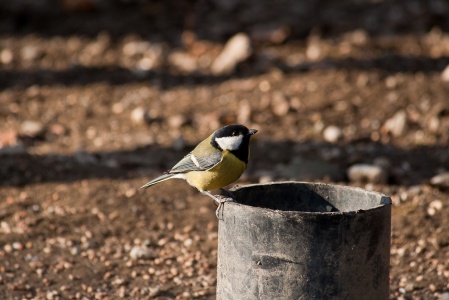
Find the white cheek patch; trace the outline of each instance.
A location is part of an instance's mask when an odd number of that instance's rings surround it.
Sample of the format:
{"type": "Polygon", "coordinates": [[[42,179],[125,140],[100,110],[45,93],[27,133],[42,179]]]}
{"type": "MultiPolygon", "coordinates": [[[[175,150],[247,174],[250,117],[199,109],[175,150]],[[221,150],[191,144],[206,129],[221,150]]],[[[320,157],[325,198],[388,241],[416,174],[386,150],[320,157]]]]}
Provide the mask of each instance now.
{"type": "Polygon", "coordinates": [[[218,145],[219,145],[221,149],[230,151],[237,150],[241,144],[243,139],[243,135],[239,135],[237,136],[232,136],[228,137],[216,138],[216,141],[218,145]]]}

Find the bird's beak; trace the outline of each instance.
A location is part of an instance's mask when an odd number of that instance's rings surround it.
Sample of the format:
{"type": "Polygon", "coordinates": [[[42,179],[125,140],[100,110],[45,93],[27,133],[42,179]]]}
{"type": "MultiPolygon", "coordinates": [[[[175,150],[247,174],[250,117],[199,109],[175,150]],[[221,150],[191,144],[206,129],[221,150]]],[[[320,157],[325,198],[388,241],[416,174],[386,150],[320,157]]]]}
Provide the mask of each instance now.
{"type": "Polygon", "coordinates": [[[249,131],[249,135],[253,135],[259,131],[255,129],[250,129],[249,131]]]}

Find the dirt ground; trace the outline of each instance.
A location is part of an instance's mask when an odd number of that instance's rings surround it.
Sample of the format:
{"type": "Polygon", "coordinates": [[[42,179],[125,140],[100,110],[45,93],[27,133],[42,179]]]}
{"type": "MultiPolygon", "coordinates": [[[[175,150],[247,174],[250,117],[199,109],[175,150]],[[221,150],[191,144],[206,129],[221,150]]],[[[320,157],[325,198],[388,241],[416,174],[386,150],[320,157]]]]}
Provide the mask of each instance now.
{"type": "Polygon", "coordinates": [[[187,1],[20,0],[0,3],[0,299],[215,299],[218,222],[212,202],[182,181],[169,181],[144,191],[137,188],[169,168],[211,132],[222,125],[237,122],[260,130],[251,143],[251,159],[247,170],[237,184],[290,180],[302,180],[356,186],[392,195],[393,204],[391,263],[391,299],[449,299],[449,68],[449,5],[444,1],[279,1],[187,1]],[[217,71],[212,67],[230,37],[240,32],[246,33],[252,45],[238,44],[234,51],[249,54],[229,72],[217,71]]]}

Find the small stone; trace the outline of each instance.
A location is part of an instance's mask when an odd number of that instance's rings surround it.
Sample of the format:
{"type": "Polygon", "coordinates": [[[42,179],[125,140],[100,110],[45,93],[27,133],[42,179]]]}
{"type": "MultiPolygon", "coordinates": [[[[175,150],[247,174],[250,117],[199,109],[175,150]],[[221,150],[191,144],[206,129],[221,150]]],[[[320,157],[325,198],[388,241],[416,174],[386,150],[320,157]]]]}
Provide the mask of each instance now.
{"type": "Polygon", "coordinates": [[[76,245],[72,247],[71,246],[70,251],[71,255],[75,255],[73,256],[80,254],[80,252],[81,250],[79,245],[76,245]]]}
{"type": "Polygon", "coordinates": [[[4,130],[0,131],[0,148],[7,146],[13,146],[17,145],[17,131],[13,130],[4,130]]]}
{"type": "Polygon", "coordinates": [[[150,255],[150,250],[148,247],[144,246],[135,246],[131,249],[130,253],[130,257],[132,260],[136,260],[142,258],[148,258],[150,255]]]}
{"type": "Polygon", "coordinates": [[[227,74],[231,73],[235,68],[237,64],[247,59],[252,53],[251,43],[249,38],[245,33],[240,33],[235,35],[227,42],[222,51],[214,61],[211,67],[211,72],[216,75],[227,74]]]}
{"type": "Polygon", "coordinates": [[[349,32],[346,36],[351,43],[355,45],[362,45],[366,44],[369,39],[369,36],[365,30],[360,29],[352,32],[349,32]]]}
{"type": "Polygon", "coordinates": [[[436,213],[436,209],[432,207],[428,207],[427,210],[427,214],[430,216],[434,216],[436,213]]]}
{"type": "Polygon", "coordinates": [[[269,81],[265,80],[262,80],[259,84],[259,86],[258,86],[261,92],[265,93],[269,91],[271,89],[271,85],[270,85],[269,81]]]}
{"type": "Polygon", "coordinates": [[[16,250],[23,250],[24,246],[21,242],[14,242],[12,245],[12,247],[16,250]]]}
{"type": "Polygon", "coordinates": [[[412,292],[414,289],[415,288],[413,283],[409,283],[404,286],[406,287],[404,287],[407,292],[412,292]]]}
{"type": "Polygon", "coordinates": [[[160,292],[161,291],[159,286],[155,287],[150,287],[149,290],[149,295],[150,297],[154,297],[158,296],[158,295],[160,292]]]}
{"type": "Polygon", "coordinates": [[[14,57],[14,56],[13,52],[9,49],[3,49],[0,53],[0,62],[3,64],[9,64],[13,61],[14,57]]]}
{"type": "Polygon", "coordinates": [[[250,121],[251,117],[252,110],[249,101],[245,100],[241,100],[239,104],[238,116],[237,117],[238,123],[242,124],[246,124],[250,121]]]}
{"type": "Polygon", "coordinates": [[[48,129],[48,132],[54,135],[59,136],[64,135],[66,132],[66,130],[64,126],[60,124],[56,123],[55,124],[51,124],[48,129]]]}
{"type": "Polygon", "coordinates": [[[449,80],[449,66],[448,64],[442,72],[441,75],[441,79],[446,82],[448,82],[449,80]]]}
{"type": "Polygon", "coordinates": [[[188,118],[184,115],[180,114],[176,114],[169,117],[167,121],[169,126],[172,128],[179,128],[182,126],[187,124],[188,122],[188,118]]]}
{"type": "Polygon", "coordinates": [[[258,182],[262,184],[266,183],[269,183],[273,181],[273,177],[268,175],[262,175],[264,176],[260,176],[258,181],[260,181],[258,182]]]}
{"type": "Polygon", "coordinates": [[[59,299],[58,295],[59,297],[59,295],[58,291],[54,290],[55,291],[48,291],[46,295],[46,299],[49,300],[55,299],[57,298],[59,299]]]}
{"type": "Polygon", "coordinates": [[[150,45],[148,42],[136,41],[130,41],[124,44],[122,49],[124,56],[129,56],[131,57],[135,55],[142,54],[148,49],[150,45]]]}
{"type": "Polygon", "coordinates": [[[27,136],[34,138],[35,138],[42,135],[44,131],[44,125],[41,123],[36,121],[26,120],[21,124],[21,128],[20,133],[27,136]]]}
{"type": "Polygon", "coordinates": [[[339,127],[331,125],[331,126],[326,127],[323,132],[323,136],[324,140],[331,143],[335,143],[342,139],[343,135],[343,132],[339,127]]]}
{"type": "Polygon", "coordinates": [[[355,182],[381,183],[386,183],[388,178],[388,174],[382,167],[374,165],[366,164],[355,164],[348,169],[347,174],[350,181],[355,182]]]}
{"type": "Polygon", "coordinates": [[[124,194],[125,194],[125,197],[129,198],[133,197],[136,193],[137,192],[135,188],[131,188],[131,189],[126,190],[124,194]]]}
{"type": "Polygon", "coordinates": [[[178,275],[179,272],[178,272],[177,268],[173,267],[171,268],[170,269],[170,273],[175,276],[178,275]]]}
{"type": "Polygon", "coordinates": [[[396,88],[397,84],[398,84],[397,80],[395,76],[388,76],[385,80],[386,87],[390,89],[392,89],[396,88]]]}
{"type": "Polygon", "coordinates": [[[28,61],[32,61],[36,59],[40,54],[40,53],[39,49],[33,46],[25,46],[21,49],[20,53],[23,60],[28,61]]]}
{"type": "Polygon", "coordinates": [[[449,188],[449,172],[445,172],[443,173],[442,173],[432,177],[430,180],[430,184],[437,187],[445,189],[449,188]]]}
{"type": "Polygon", "coordinates": [[[431,207],[435,208],[437,210],[441,210],[443,207],[443,202],[440,200],[434,200],[428,205],[431,207]]]}
{"type": "Polygon", "coordinates": [[[398,137],[404,134],[407,128],[407,115],[405,111],[404,110],[400,110],[392,117],[386,121],[383,127],[383,128],[387,133],[391,133],[394,137],[398,137]]]}
{"type": "Polygon", "coordinates": [[[168,57],[168,62],[180,71],[188,73],[191,73],[197,70],[197,68],[198,68],[196,59],[189,54],[184,52],[176,51],[171,53],[168,57]]]}
{"type": "Polygon", "coordinates": [[[184,246],[189,247],[193,244],[193,240],[190,238],[187,239],[183,242],[184,246]]]}
{"type": "Polygon", "coordinates": [[[306,57],[310,60],[314,61],[319,59],[321,56],[321,48],[319,44],[315,39],[311,39],[308,44],[306,50],[306,57]]]}
{"type": "Polygon", "coordinates": [[[135,124],[142,124],[145,122],[147,115],[147,114],[146,110],[142,107],[137,107],[131,111],[131,121],[135,124]]]}
{"type": "Polygon", "coordinates": [[[13,251],[13,247],[9,244],[5,244],[3,248],[5,252],[9,253],[13,251]]]}
{"type": "Polygon", "coordinates": [[[271,107],[274,114],[278,116],[284,116],[289,112],[290,106],[289,102],[284,95],[280,92],[274,92],[272,96],[271,103],[271,107]]]}

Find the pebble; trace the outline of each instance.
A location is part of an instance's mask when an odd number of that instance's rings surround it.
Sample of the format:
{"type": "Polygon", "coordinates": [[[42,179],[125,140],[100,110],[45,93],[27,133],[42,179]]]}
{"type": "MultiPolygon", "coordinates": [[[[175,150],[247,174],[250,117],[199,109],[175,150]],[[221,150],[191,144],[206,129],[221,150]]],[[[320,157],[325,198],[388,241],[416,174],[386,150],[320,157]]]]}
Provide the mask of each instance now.
{"type": "Polygon", "coordinates": [[[169,126],[172,128],[179,128],[182,126],[186,125],[189,121],[187,117],[185,115],[181,114],[177,114],[170,116],[167,121],[169,126]]]}
{"type": "Polygon", "coordinates": [[[52,124],[48,127],[48,132],[54,135],[59,136],[64,135],[66,132],[66,130],[64,126],[60,124],[56,123],[52,124]]]}
{"type": "Polygon", "coordinates": [[[43,134],[44,130],[44,125],[41,123],[37,121],[26,120],[21,124],[20,133],[27,136],[34,138],[35,138],[43,134]]]}
{"type": "Polygon", "coordinates": [[[413,283],[409,283],[407,284],[406,284],[404,288],[405,288],[405,291],[410,292],[412,292],[415,288],[413,283]]]}
{"type": "Polygon", "coordinates": [[[0,148],[4,147],[5,146],[12,146],[17,145],[17,131],[13,130],[2,130],[4,131],[0,131],[0,148]]]}
{"type": "Polygon", "coordinates": [[[131,249],[130,253],[130,257],[132,260],[136,260],[142,258],[147,258],[149,257],[151,253],[149,248],[145,246],[135,246],[131,249]]]}
{"type": "Polygon", "coordinates": [[[132,123],[137,124],[143,124],[145,121],[147,117],[147,113],[145,109],[142,107],[137,107],[133,109],[131,113],[131,119],[132,123]]]}
{"type": "Polygon", "coordinates": [[[2,49],[4,50],[0,51],[0,61],[1,63],[6,65],[11,63],[13,61],[14,57],[14,56],[13,52],[9,49],[2,49]]]}
{"type": "Polygon", "coordinates": [[[247,100],[243,99],[245,100],[241,100],[239,104],[239,108],[238,112],[237,119],[240,124],[247,124],[251,119],[251,115],[252,111],[250,103],[247,100]]]}
{"type": "Polygon", "coordinates": [[[442,71],[441,75],[441,79],[446,82],[449,82],[449,64],[448,67],[447,65],[443,71],[442,71]]]}
{"type": "Polygon", "coordinates": [[[271,99],[271,107],[274,114],[278,116],[284,116],[289,112],[290,106],[289,102],[283,94],[284,93],[278,92],[274,92],[271,99]]]}
{"type": "Polygon", "coordinates": [[[437,210],[441,210],[443,207],[443,202],[440,200],[434,200],[430,202],[429,207],[433,208],[437,210]]]}
{"type": "Polygon", "coordinates": [[[445,172],[434,176],[430,179],[430,184],[437,187],[442,188],[449,188],[449,172],[445,172]]]}
{"type": "Polygon", "coordinates": [[[323,132],[323,136],[324,140],[331,143],[335,143],[342,139],[343,135],[343,131],[338,127],[333,125],[326,127],[323,132]]]}
{"type": "Polygon", "coordinates": [[[21,242],[14,242],[12,245],[12,247],[16,250],[23,250],[24,246],[21,242]]]}
{"type": "Polygon", "coordinates": [[[407,115],[405,111],[404,110],[400,110],[394,114],[394,116],[387,120],[384,125],[383,128],[387,133],[391,133],[394,137],[398,137],[404,134],[407,128],[407,115]]]}
{"type": "Polygon", "coordinates": [[[176,51],[171,53],[168,57],[168,61],[169,63],[180,71],[187,73],[191,73],[197,70],[197,68],[198,68],[196,59],[189,54],[184,52],[176,51]]]}
{"type": "Polygon", "coordinates": [[[430,202],[428,207],[427,209],[427,213],[429,216],[433,216],[435,215],[437,211],[439,211],[443,208],[443,204],[442,201],[438,200],[434,200],[430,202]]]}
{"type": "Polygon", "coordinates": [[[220,75],[227,74],[231,73],[235,68],[237,64],[247,59],[252,53],[251,43],[249,38],[246,34],[242,33],[238,33],[231,38],[226,44],[221,52],[214,61],[211,66],[211,72],[216,75],[220,75]]]}
{"type": "Polygon", "coordinates": [[[364,164],[357,164],[350,166],[347,172],[348,177],[350,181],[355,182],[381,183],[386,183],[388,178],[387,172],[381,167],[376,165],[364,164]]]}
{"type": "Polygon", "coordinates": [[[10,244],[5,244],[3,248],[5,252],[8,252],[6,253],[12,252],[13,248],[10,244]]]}
{"type": "Polygon", "coordinates": [[[36,59],[40,54],[40,50],[33,46],[26,46],[22,48],[20,52],[21,56],[22,59],[26,61],[32,61],[36,59]]]}
{"type": "Polygon", "coordinates": [[[129,41],[123,45],[122,51],[125,56],[132,56],[145,53],[149,48],[150,47],[150,43],[143,41],[129,41]]]}
{"type": "Polygon", "coordinates": [[[184,246],[189,247],[193,244],[193,240],[190,238],[187,239],[183,242],[184,246]]]}
{"type": "Polygon", "coordinates": [[[318,60],[321,57],[322,53],[320,45],[317,39],[318,38],[311,38],[308,43],[306,50],[306,55],[307,59],[314,61],[318,60]]]}

